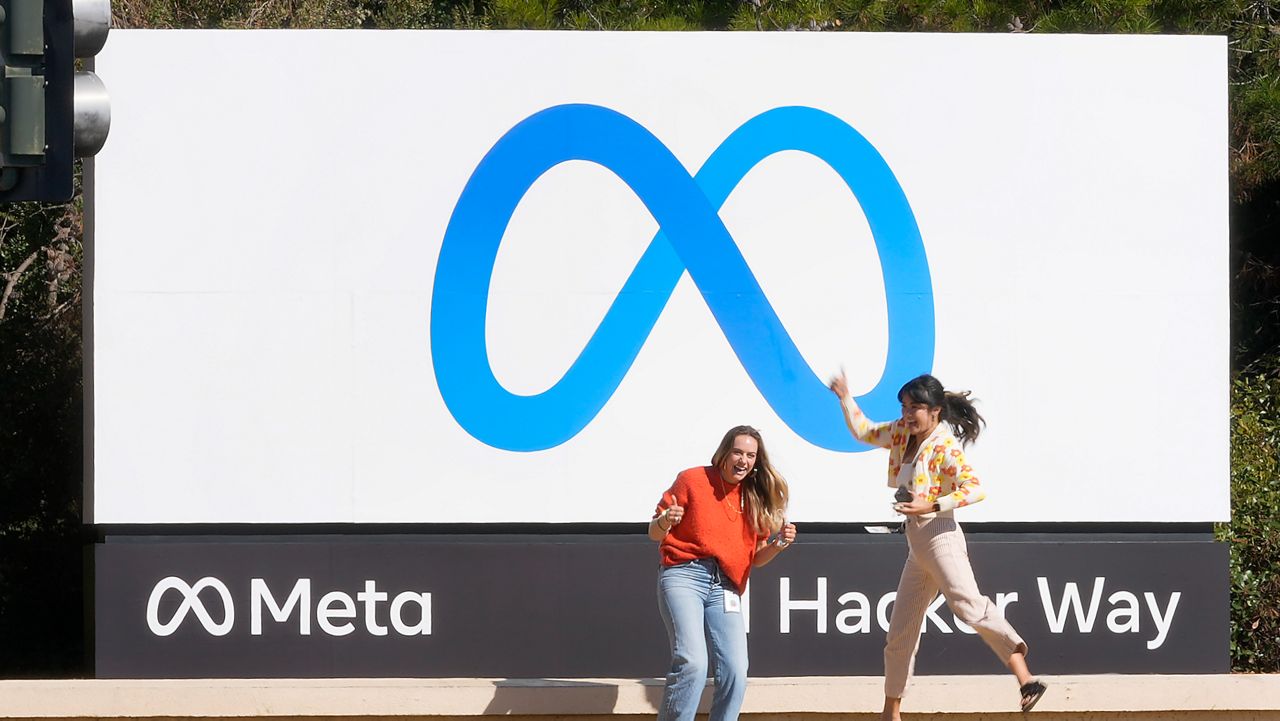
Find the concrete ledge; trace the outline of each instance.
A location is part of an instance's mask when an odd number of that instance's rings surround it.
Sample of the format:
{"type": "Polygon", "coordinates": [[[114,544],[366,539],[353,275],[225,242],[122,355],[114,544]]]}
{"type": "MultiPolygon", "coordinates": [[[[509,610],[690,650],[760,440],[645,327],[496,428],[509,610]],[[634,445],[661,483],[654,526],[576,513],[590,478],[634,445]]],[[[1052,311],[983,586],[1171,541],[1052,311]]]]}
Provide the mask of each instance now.
{"type": "MultiPolygon", "coordinates": [[[[662,680],[608,679],[569,680],[535,679],[310,679],[302,680],[74,680],[0,681],[0,719],[229,719],[252,718],[304,719],[466,719],[482,716],[523,716],[587,721],[588,717],[653,716],[662,692],[662,680]]],[[[1208,676],[1092,675],[1046,677],[1051,689],[1035,711],[1035,718],[1050,719],[1237,719],[1241,721],[1280,721],[1280,675],[1212,675],[1208,676]]],[[[883,700],[880,677],[752,678],[742,714],[756,721],[833,717],[872,718],[883,700]]],[[[913,718],[1019,719],[1016,684],[1006,676],[932,676],[916,678],[904,701],[904,713],[913,718]]]]}

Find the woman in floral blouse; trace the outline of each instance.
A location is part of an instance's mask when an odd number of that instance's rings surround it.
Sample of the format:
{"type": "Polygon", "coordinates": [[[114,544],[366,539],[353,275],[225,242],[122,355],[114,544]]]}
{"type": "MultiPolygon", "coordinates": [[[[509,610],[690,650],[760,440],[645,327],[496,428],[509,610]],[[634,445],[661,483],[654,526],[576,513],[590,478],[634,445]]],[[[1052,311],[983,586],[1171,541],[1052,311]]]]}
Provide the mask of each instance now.
{"type": "Polygon", "coordinates": [[[976,439],[984,422],[966,393],[949,392],[931,375],[922,375],[906,383],[899,392],[901,418],[876,424],[864,415],[851,396],[843,373],[833,378],[829,387],[839,397],[848,427],[857,440],[889,449],[888,485],[897,489],[895,510],[907,517],[903,526],[910,550],[898,587],[885,646],[885,701],[882,720],[899,721],[901,698],[912,672],[924,615],[940,590],[958,619],[973,628],[1019,680],[1022,711],[1030,711],[1044,693],[1047,685],[1030,674],[1025,659],[1028,647],[992,601],[980,593],[970,565],[964,535],[954,518],[954,510],[985,499],[978,477],[966,462],[962,447],[976,439]]]}

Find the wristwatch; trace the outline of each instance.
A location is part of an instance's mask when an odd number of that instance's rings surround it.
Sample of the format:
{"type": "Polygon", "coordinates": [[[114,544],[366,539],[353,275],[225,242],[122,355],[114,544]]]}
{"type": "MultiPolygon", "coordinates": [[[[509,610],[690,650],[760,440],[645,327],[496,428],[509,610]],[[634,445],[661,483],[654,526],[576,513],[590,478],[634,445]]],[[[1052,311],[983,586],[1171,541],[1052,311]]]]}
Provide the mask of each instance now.
{"type": "Polygon", "coordinates": [[[941,503],[935,502],[933,505],[932,510],[936,513],[941,511],[940,504],[941,503]]]}

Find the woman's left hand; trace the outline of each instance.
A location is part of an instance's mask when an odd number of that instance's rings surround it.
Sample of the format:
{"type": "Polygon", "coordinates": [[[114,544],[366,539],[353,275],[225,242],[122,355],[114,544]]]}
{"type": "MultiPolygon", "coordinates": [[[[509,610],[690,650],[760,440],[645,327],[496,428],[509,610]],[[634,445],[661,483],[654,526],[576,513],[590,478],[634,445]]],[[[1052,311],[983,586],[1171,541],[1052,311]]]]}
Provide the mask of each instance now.
{"type": "Polygon", "coordinates": [[[780,530],[778,535],[780,547],[785,547],[794,542],[797,532],[795,525],[791,523],[786,523],[780,530]]]}
{"type": "Polygon", "coordinates": [[[904,515],[911,516],[916,516],[934,512],[934,503],[919,497],[915,497],[910,503],[899,503],[894,505],[894,510],[904,515]]]}

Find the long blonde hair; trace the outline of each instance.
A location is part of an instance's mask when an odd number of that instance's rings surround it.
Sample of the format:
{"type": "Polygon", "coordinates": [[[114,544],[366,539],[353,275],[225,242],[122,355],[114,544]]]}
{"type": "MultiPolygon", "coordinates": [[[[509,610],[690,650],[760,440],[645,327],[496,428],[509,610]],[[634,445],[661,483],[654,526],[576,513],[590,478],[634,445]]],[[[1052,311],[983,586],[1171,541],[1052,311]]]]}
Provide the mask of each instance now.
{"type": "Polygon", "coordinates": [[[774,533],[782,527],[789,498],[789,491],[787,481],[771,464],[760,432],[752,426],[740,425],[732,428],[727,432],[712,457],[712,464],[719,473],[722,462],[731,451],[736,437],[746,435],[756,440],[758,448],[755,465],[751,474],[742,482],[747,499],[747,516],[754,532],[762,535],[774,533]]]}

